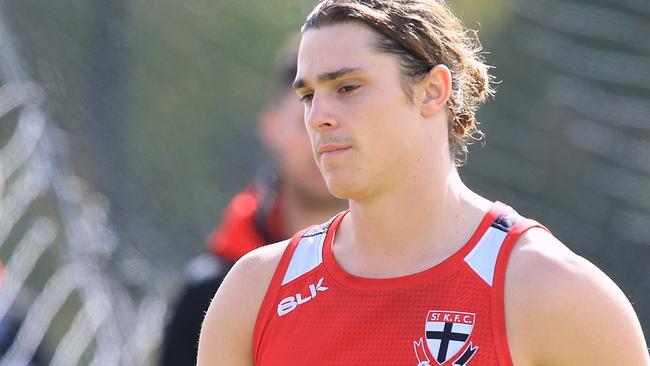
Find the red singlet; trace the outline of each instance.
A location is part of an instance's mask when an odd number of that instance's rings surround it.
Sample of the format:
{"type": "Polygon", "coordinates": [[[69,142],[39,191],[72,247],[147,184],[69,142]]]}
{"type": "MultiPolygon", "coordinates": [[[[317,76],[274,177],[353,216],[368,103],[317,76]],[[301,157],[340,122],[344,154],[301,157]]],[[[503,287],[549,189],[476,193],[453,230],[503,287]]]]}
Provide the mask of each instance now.
{"type": "Polygon", "coordinates": [[[345,272],[337,263],[332,253],[333,235],[345,213],[339,214],[328,223],[310,228],[292,239],[280,261],[261,306],[254,332],[254,351],[255,366],[306,365],[312,366],[379,365],[512,366],[505,330],[504,295],[505,272],[510,253],[521,234],[532,227],[543,227],[534,221],[523,218],[508,206],[497,202],[486,215],[469,241],[456,253],[432,268],[412,275],[386,279],[361,278],[345,272]]]}

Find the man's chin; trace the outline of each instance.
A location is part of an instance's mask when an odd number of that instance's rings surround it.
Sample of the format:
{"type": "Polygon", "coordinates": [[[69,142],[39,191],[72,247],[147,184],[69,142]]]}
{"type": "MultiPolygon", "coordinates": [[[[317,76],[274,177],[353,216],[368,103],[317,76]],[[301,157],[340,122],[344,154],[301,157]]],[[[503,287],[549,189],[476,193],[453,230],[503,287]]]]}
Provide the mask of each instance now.
{"type": "Polygon", "coordinates": [[[355,182],[343,179],[330,177],[330,178],[327,182],[328,189],[332,196],[336,197],[339,199],[344,200],[353,199],[358,191],[358,184],[355,182]]]}

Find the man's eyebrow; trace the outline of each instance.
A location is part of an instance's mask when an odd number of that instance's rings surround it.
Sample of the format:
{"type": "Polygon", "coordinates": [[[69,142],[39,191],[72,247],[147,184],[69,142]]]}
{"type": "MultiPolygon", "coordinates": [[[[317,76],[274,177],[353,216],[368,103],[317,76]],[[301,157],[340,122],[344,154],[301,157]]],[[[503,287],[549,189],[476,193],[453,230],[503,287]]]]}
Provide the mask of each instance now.
{"type": "MultiPolygon", "coordinates": [[[[362,69],[356,68],[342,68],[335,71],[322,74],[317,77],[319,82],[323,82],[332,81],[351,74],[357,73],[362,69]]],[[[293,86],[294,89],[304,88],[308,83],[303,79],[298,79],[294,81],[293,86]]]]}

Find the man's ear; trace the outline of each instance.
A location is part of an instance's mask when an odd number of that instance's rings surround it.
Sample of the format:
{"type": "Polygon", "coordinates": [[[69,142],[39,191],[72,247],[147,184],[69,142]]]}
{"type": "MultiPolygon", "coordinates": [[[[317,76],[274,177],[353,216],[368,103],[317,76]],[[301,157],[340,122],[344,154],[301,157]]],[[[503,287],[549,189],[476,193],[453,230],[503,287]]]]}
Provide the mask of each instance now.
{"type": "Polygon", "coordinates": [[[440,64],[432,68],[419,83],[420,88],[419,91],[421,99],[419,101],[422,116],[427,117],[432,117],[442,110],[446,111],[446,106],[451,94],[452,82],[451,73],[446,65],[440,64]]]}

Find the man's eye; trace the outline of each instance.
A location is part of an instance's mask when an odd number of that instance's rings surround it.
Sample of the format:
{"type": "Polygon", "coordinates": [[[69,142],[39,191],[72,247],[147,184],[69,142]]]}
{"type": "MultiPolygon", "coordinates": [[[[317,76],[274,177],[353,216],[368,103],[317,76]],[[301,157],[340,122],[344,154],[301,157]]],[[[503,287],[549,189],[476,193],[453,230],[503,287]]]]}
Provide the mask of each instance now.
{"type": "Polygon", "coordinates": [[[349,86],[344,86],[339,89],[339,93],[348,93],[353,91],[359,88],[361,86],[357,85],[347,85],[349,86]]]}
{"type": "Polygon", "coordinates": [[[301,97],[300,96],[300,101],[305,102],[311,102],[313,98],[313,94],[306,94],[301,97]]]}

